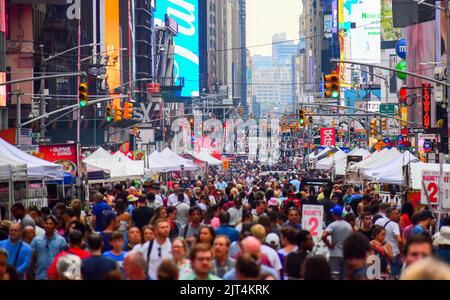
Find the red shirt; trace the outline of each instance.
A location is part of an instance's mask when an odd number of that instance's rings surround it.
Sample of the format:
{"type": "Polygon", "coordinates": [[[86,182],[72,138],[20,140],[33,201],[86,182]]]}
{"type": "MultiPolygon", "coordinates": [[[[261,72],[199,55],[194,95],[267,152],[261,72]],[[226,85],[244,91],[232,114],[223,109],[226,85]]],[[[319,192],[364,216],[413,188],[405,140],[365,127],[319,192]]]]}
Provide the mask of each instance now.
{"type": "Polygon", "coordinates": [[[84,250],[77,248],[70,248],[66,251],[63,251],[57,254],[51,265],[48,270],[48,279],[51,280],[57,280],[58,276],[57,267],[57,263],[60,257],[69,254],[75,255],[83,259],[91,256],[92,255],[88,252],[84,250]]]}

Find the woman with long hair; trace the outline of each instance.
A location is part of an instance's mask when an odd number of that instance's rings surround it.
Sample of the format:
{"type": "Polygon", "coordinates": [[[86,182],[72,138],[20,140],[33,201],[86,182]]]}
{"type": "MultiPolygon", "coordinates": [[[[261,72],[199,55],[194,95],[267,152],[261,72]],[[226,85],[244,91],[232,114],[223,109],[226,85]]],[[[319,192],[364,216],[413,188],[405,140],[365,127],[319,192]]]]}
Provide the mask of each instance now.
{"type": "Polygon", "coordinates": [[[394,257],[391,244],[385,240],[386,234],[386,230],[383,226],[375,225],[372,230],[374,239],[371,242],[372,249],[376,255],[380,258],[380,264],[381,262],[380,269],[381,273],[385,276],[389,274],[389,267],[388,269],[389,264],[393,262],[394,257]]]}
{"type": "Polygon", "coordinates": [[[202,243],[207,244],[210,246],[212,246],[215,238],[215,231],[213,227],[205,225],[202,225],[199,230],[199,233],[196,242],[197,244],[202,243]]]}
{"type": "Polygon", "coordinates": [[[179,223],[175,221],[177,214],[177,208],[173,206],[167,208],[168,216],[168,220],[170,227],[170,229],[169,238],[172,239],[178,236],[179,235],[180,225],[179,223]]]}
{"type": "Polygon", "coordinates": [[[124,237],[124,241],[126,244],[127,240],[127,236],[128,230],[132,222],[130,213],[127,212],[128,202],[122,199],[117,199],[115,204],[115,210],[117,214],[117,219],[119,223],[119,227],[118,231],[122,233],[124,237]]]}
{"type": "Polygon", "coordinates": [[[157,220],[162,219],[167,220],[168,218],[168,212],[166,207],[162,206],[161,206],[157,208],[156,208],[155,212],[149,223],[154,226],[155,226],[157,220]]]}

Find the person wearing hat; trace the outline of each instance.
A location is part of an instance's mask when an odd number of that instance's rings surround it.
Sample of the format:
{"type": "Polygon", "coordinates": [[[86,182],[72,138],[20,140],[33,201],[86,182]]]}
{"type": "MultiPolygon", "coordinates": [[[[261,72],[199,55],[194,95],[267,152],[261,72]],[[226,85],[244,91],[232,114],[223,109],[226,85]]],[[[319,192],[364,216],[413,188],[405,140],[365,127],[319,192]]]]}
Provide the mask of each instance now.
{"type": "Polygon", "coordinates": [[[440,229],[440,231],[434,235],[433,240],[433,245],[436,249],[435,255],[438,257],[449,264],[450,264],[450,217],[446,217],[443,221],[443,225],[440,229]]]}
{"type": "Polygon", "coordinates": [[[337,205],[331,208],[329,212],[333,220],[327,227],[324,231],[322,235],[322,239],[325,244],[329,249],[330,253],[329,260],[331,271],[336,274],[340,277],[342,277],[344,269],[343,249],[343,245],[346,238],[352,234],[353,230],[351,225],[342,218],[343,210],[342,206],[337,205]],[[328,236],[331,236],[331,242],[329,241],[328,236]]]}
{"type": "Polygon", "coordinates": [[[419,223],[415,226],[412,228],[411,233],[413,235],[426,233],[424,234],[429,234],[430,227],[432,222],[433,219],[434,221],[434,217],[431,211],[427,210],[425,210],[420,213],[419,218],[419,223]]]}
{"type": "Polygon", "coordinates": [[[62,256],[58,261],[56,269],[57,269],[57,276],[58,274],[57,280],[82,280],[81,271],[81,259],[79,256],[70,254],[65,254],[67,255],[62,256]]]}
{"type": "Polygon", "coordinates": [[[139,198],[134,194],[129,194],[127,197],[127,201],[129,204],[127,208],[127,212],[131,215],[135,209],[139,198]]]}

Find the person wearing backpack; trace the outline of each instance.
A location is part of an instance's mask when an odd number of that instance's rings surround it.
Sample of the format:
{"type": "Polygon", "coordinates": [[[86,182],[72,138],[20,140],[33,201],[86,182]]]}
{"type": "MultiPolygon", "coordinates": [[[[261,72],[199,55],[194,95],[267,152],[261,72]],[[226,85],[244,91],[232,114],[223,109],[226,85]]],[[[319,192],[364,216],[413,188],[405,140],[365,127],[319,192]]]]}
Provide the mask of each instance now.
{"type": "Polygon", "coordinates": [[[13,223],[9,229],[10,238],[6,240],[0,242],[0,248],[5,249],[8,253],[8,264],[16,268],[21,278],[23,279],[25,274],[29,270],[32,256],[32,251],[31,247],[20,238],[22,235],[22,229],[19,223],[13,223]]]}
{"type": "Polygon", "coordinates": [[[394,258],[391,264],[391,275],[397,277],[400,275],[402,266],[403,264],[401,256],[401,251],[403,243],[399,225],[398,223],[400,219],[400,212],[397,208],[389,207],[386,212],[386,217],[381,218],[376,221],[375,224],[384,227],[386,230],[386,236],[385,240],[391,244],[394,258]]]}
{"type": "Polygon", "coordinates": [[[147,273],[150,279],[157,279],[157,271],[160,264],[166,259],[173,260],[172,251],[172,247],[171,242],[169,238],[170,226],[167,220],[160,219],[156,221],[155,228],[155,239],[147,242],[143,244],[140,250],[144,256],[148,265],[147,273]]]}

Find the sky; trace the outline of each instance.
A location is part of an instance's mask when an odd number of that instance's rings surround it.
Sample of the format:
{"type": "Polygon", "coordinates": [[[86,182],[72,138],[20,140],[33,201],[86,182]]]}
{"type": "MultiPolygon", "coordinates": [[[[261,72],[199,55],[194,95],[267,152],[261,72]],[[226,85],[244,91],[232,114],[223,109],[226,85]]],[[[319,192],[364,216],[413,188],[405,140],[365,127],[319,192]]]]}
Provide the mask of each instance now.
{"type": "Polygon", "coordinates": [[[262,55],[271,56],[272,49],[270,45],[262,47],[251,47],[257,45],[271,43],[273,34],[283,32],[287,33],[287,39],[299,39],[299,18],[301,10],[302,2],[301,0],[246,0],[247,26],[247,47],[252,55],[262,55]]]}

